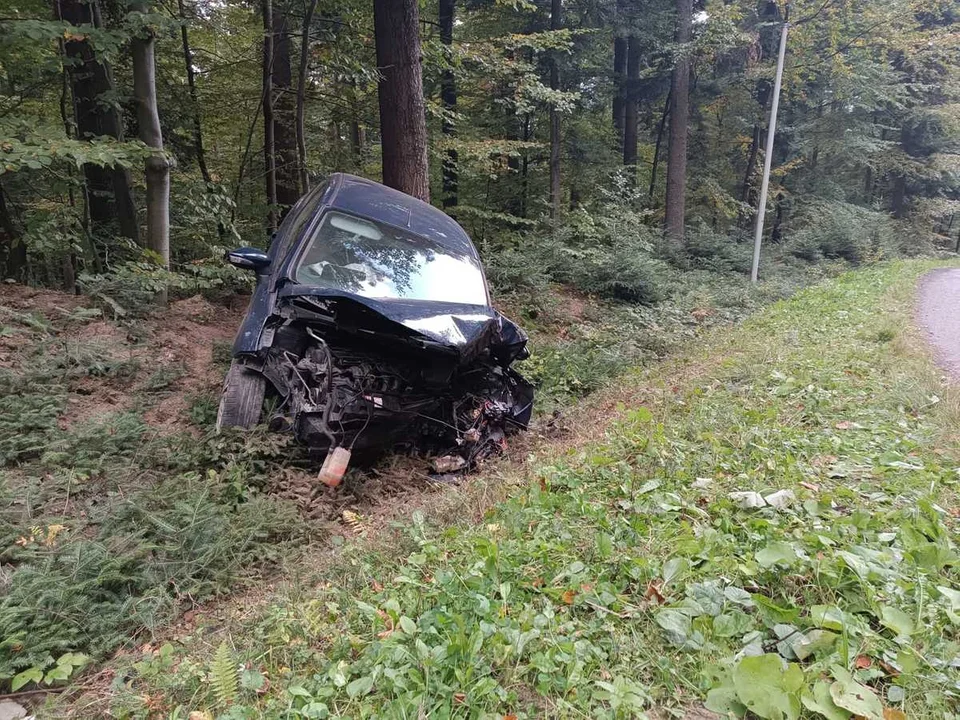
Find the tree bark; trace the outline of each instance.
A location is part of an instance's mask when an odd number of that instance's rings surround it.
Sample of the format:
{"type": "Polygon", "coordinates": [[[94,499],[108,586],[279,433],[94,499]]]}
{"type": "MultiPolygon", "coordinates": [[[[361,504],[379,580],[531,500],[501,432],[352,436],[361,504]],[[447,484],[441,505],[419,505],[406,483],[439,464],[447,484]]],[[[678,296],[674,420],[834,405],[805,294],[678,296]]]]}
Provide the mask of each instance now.
{"type": "Polygon", "coordinates": [[[299,199],[299,166],[297,150],[296,111],[296,96],[292,88],[291,51],[291,40],[288,20],[282,3],[273,7],[272,19],[273,39],[272,88],[274,96],[274,130],[276,185],[277,202],[280,207],[279,221],[299,199]]]}
{"type": "Polygon", "coordinates": [[[181,42],[189,94],[192,106],[193,141],[195,157],[198,167],[205,182],[210,183],[211,177],[206,163],[201,121],[201,107],[198,96],[196,85],[192,51],[189,42],[187,23],[187,17],[185,9],[184,0],[177,0],[180,20],[181,20],[181,42]]]}
{"type": "Polygon", "coordinates": [[[308,192],[310,185],[306,162],[305,126],[305,94],[306,80],[309,64],[311,28],[312,21],[317,5],[317,0],[310,0],[303,22],[301,38],[298,79],[296,98],[296,123],[298,166],[300,182],[304,193],[308,192]]]}
{"type": "MultiPolygon", "coordinates": [[[[550,110],[550,219],[558,219],[560,212],[561,178],[561,155],[560,116],[558,108],[554,104],[550,110]]],[[[550,86],[553,91],[559,90],[559,65],[556,51],[550,57],[550,86]]],[[[555,31],[561,29],[561,0],[551,0],[551,30],[555,31]]]]}
{"type": "Polygon", "coordinates": [[[272,86],[274,53],[273,42],[273,9],[272,0],[261,0],[263,28],[262,71],[262,101],[264,140],[265,191],[268,208],[267,229],[269,233],[276,231],[278,225],[277,206],[277,183],[275,145],[274,99],[272,86]]]}
{"type": "Polygon", "coordinates": [[[624,144],[624,134],[626,107],[625,91],[626,87],[628,38],[617,36],[614,41],[613,75],[614,83],[614,92],[612,106],[613,123],[617,136],[617,147],[622,151],[624,144]]]}
{"type": "Polygon", "coordinates": [[[0,183],[0,237],[4,241],[0,247],[4,247],[5,251],[3,258],[3,278],[12,278],[23,283],[26,279],[27,257],[26,245],[22,242],[20,231],[7,205],[6,198],[6,192],[0,183]]]}
{"type": "Polygon", "coordinates": [[[680,54],[673,70],[671,89],[671,112],[670,116],[665,221],[666,238],[671,245],[678,246],[683,245],[685,226],[685,203],[690,70],[689,45],[692,35],[692,0],[677,0],[676,5],[677,12],[676,39],[680,54]]]}
{"type": "Polygon", "coordinates": [[[430,198],[427,156],[427,138],[422,79],[418,0],[374,0],[374,17],[377,63],[381,76],[378,88],[380,113],[383,177],[384,184],[425,201],[430,198]]]}
{"type": "Polygon", "coordinates": [[[661,153],[662,141],[670,109],[672,94],[668,92],[659,124],[658,129],[652,166],[648,195],[649,198],[653,198],[656,186],[656,179],[661,153]]]}
{"type": "MultiPolygon", "coordinates": [[[[78,138],[85,139],[106,136],[123,141],[122,125],[118,110],[112,102],[102,100],[114,94],[115,88],[109,64],[98,60],[90,43],[85,39],[69,39],[64,44],[67,66],[71,81],[78,138]]],[[[107,234],[117,232],[135,242],[139,241],[138,226],[129,173],[121,167],[104,168],[88,162],[83,169],[91,229],[107,234]]],[[[101,27],[99,8],[95,0],[88,3],[81,0],[57,0],[56,10],[59,18],[74,25],[90,24],[97,28],[101,27]]]]}
{"type": "MultiPolygon", "coordinates": [[[[161,257],[163,266],[168,268],[170,263],[169,220],[170,163],[163,151],[163,140],[157,105],[155,74],[154,39],[152,30],[145,28],[131,40],[135,96],[140,139],[149,147],[156,151],[145,162],[146,198],[146,246],[161,257]]],[[[136,12],[149,12],[149,0],[138,0],[130,5],[136,12]]]]}
{"type": "MultiPolygon", "coordinates": [[[[441,101],[445,114],[442,121],[442,133],[448,141],[453,138],[455,131],[454,123],[451,117],[456,111],[457,97],[455,78],[452,67],[446,67],[442,72],[440,82],[441,101]]],[[[456,149],[448,148],[445,152],[442,167],[442,202],[444,208],[456,206],[458,202],[458,155],[456,149]]],[[[451,53],[455,12],[455,0],[439,0],[439,26],[440,40],[448,52],[447,63],[453,63],[451,53]]]]}
{"type": "Polygon", "coordinates": [[[627,61],[627,79],[624,121],[623,164],[634,169],[631,175],[632,181],[636,181],[636,173],[639,111],[639,90],[638,86],[641,54],[640,42],[638,37],[632,36],[628,38],[627,61]]]}

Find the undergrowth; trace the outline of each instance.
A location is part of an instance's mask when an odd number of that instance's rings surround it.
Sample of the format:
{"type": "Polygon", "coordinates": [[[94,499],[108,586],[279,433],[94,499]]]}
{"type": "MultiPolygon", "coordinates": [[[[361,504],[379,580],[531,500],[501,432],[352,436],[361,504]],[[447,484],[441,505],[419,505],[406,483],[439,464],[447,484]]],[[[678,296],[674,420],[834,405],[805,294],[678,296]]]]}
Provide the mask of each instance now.
{"type": "MultiPolygon", "coordinates": [[[[4,308],[1,336],[16,339],[16,361],[0,370],[0,691],[60,685],[87,663],[172,620],[183,609],[254,578],[305,532],[295,509],[260,492],[266,479],[282,458],[266,435],[213,437],[206,411],[200,414],[201,426],[188,434],[162,438],[145,423],[131,384],[139,363],[105,338],[83,332],[83,324],[100,316],[85,307],[50,319],[38,314],[17,313],[4,308]],[[114,390],[128,392],[135,400],[133,408],[96,413],[79,421],[69,401],[114,390]]],[[[142,392],[155,393],[175,381],[180,369],[159,369],[147,378],[142,392]]]]}
{"type": "Polygon", "coordinates": [[[521,484],[480,523],[437,528],[420,516],[400,531],[392,553],[347,546],[320,586],[293,585],[244,622],[152,649],[118,670],[111,711],[118,717],[144,717],[159,712],[182,718],[193,710],[205,717],[638,718],[655,709],[657,718],[676,716],[701,703],[726,716],[771,718],[955,719],[960,690],[960,586],[957,579],[957,439],[941,432],[959,421],[955,392],[947,396],[914,345],[908,322],[914,282],[925,265],[895,263],[843,276],[777,304],[667,369],[648,370],[620,383],[626,408],[603,442],[528,468],[521,484]]]}

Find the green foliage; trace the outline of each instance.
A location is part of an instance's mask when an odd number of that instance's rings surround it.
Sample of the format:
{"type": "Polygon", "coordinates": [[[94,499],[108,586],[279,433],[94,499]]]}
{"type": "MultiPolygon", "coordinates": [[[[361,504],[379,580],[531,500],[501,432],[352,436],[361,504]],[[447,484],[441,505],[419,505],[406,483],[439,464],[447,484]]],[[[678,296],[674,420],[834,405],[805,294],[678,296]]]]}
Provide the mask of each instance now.
{"type": "MultiPolygon", "coordinates": [[[[434,528],[418,515],[382,555],[360,547],[343,549],[340,564],[325,569],[322,587],[279,592],[252,626],[245,615],[236,653],[283,680],[262,697],[237,696],[248,714],[270,716],[292,709],[303,715],[362,717],[468,713],[475,716],[543,715],[562,705],[571,714],[602,718],[635,717],[646,711],[681,712],[702,697],[718,713],[765,718],[881,718],[884,710],[923,720],[949,717],[960,693],[953,668],[960,590],[955,589],[956,519],[943,510],[956,500],[955,441],[937,434],[951,422],[950,409],[929,400],[940,388],[926,362],[895,343],[864,343],[859,337],[910,317],[913,286],[923,266],[900,264],[842,276],[759,314],[668,368],[622,383],[622,396],[631,400],[603,441],[538,463],[481,522],[434,528]],[[727,495],[748,490],[764,495],[790,488],[795,500],[779,507],[742,508],[727,495]]],[[[210,652],[203,642],[184,650],[176,672],[142,674],[120,706],[152,692],[212,707],[218,702],[192,657],[210,652]]]]}
{"type": "Polygon", "coordinates": [[[224,640],[218,647],[210,665],[210,684],[215,701],[218,706],[224,708],[228,707],[234,703],[238,695],[239,683],[237,664],[232,651],[224,640]]]}
{"type": "Polygon", "coordinates": [[[788,248],[791,253],[806,260],[815,261],[821,258],[841,258],[855,264],[872,261],[899,253],[899,235],[903,230],[885,214],[844,203],[811,203],[801,211],[801,217],[805,219],[800,230],[792,235],[788,248]]]}

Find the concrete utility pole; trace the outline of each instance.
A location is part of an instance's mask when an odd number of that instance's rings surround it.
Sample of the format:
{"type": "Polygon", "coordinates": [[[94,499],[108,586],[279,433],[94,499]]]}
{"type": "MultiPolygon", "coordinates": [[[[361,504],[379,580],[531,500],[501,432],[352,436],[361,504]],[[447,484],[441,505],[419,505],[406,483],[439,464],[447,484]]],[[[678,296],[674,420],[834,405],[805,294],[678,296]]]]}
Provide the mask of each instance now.
{"type": "Polygon", "coordinates": [[[782,27],[780,40],[779,51],[769,124],[765,149],[764,165],[759,203],[756,221],[754,249],[751,278],[752,283],[758,283],[758,272],[770,175],[778,110],[788,33],[789,23],[785,21],[782,27]]]}

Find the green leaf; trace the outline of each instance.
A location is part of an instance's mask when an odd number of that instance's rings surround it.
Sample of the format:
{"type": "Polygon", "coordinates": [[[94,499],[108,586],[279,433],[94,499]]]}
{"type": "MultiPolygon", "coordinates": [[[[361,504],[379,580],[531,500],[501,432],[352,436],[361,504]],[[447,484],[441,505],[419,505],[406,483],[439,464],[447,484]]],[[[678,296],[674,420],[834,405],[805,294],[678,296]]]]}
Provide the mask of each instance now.
{"type": "Polygon", "coordinates": [[[347,695],[352,699],[365,695],[372,689],[374,681],[372,676],[367,675],[356,679],[349,683],[346,688],[347,695]]]}
{"type": "Polygon", "coordinates": [[[713,622],[714,633],[720,637],[734,637],[742,635],[748,631],[753,627],[753,619],[745,613],[737,611],[723,614],[716,617],[713,622]]]}
{"type": "Polygon", "coordinates": [[[888,606],[883,606],[880,621],[884,626],[894,631],[898,636],[907,637],[911,636],[915,629],[914,621],[911,617],[902,611],[896,608],[888,606]]]}
{"type": "Polygon", "coordinates": [[[778,564],[788,565],[797,559],[797,554],[795,549],[791,544],[784,542],[774,542],[756,553],[755,558],[762,568],[770,568],[778,564]]]}
{"type": "Polygon", "coordinates": [[[803,684],[803,673],[799,666],[793,663],[787,664],[776,654],[767,654],[759,656],[743,658],[733,671],[733,680],[739,700],[753,713],[766,720],[798,720],[800,712],[799,691],[803,684]]]}
{"type": "Polygon", "coordinates": [[[709,710],[722,716],[726,716],[733,715],[741,718],[745,716],[747,712],[747,708],[738,700],[735,688],[727,686],[712,689],[708,692],[705,703],[705,707],[709,710]]]}
{"type": "Polygon", "coordinates": [[[31,682],[38,684],[43,680],[43,672],[41,668],[36,667],[32,667],[15,675],[11,681],[11,691],[16,692],[27,684],[31,682]]]}
{"type": "Polygon", "coordinates": [[[949,601],[950,607],[946,611],[951,621],[956,625],[960,625],[960,591],[955,590],[944,586],[937,586],[937,590],[949,601]]]}
{"type": "Polygon", "coordinates": [[[818,680],[814,685],[812,690],[805,690],[801,698],[803,706],[812,712],[818,713],[828,720],[848,720],[851,716],[850,712],[836,706],[830,694],[830,686],[826,681],[818,680]]]}
{"type": "Polygon", "coordinates": [[[817,629],[815,628],[797,636],[790,645],[793,652],[799,660],[804,660],[809,657],[832,649],[837,639],[838,635],[828,630],[817,629]]]}
{"type": "Polygon", "coordinates": [[[836,681],[830,687],[830,696],[836,705],[868,720],[883,720],[883,707],[881,701],[873,691],[855,680],[847,670],[838,666],[834,666],[831,671],[836,681]]]}
{"type": "Polygon", "coordinates": [[[44,682],[47,684],[53,684],[54,682],[67,680],[73,672],[73,667],[68,664],[60,664],[62,665],[57,665],[48,671],[44,677],[44,682]]]}
{"type": "Polygon", "coordinates": [[[417,631],[417,625],[412,619],[406,616],[401,616],[399,623],[401,630],[408,635],[414,635],[417,631]]]}
{"type": "Polygon", "coordinates": [[[670,642],[677,646],[681,646],[685,643],[691,632],[691,621],[689,616],[677,610],[671,609],[660,610],[656,617],[656,622],[666,633],[670,642]]]}
{"type": "Polygon", "coordinates": [[[248,669],[241,672],[240,679],[240,685],[243,689],[255,691],[259,691],[264,685],[266,681],[264,676],[258,669],[248,669]]]}

